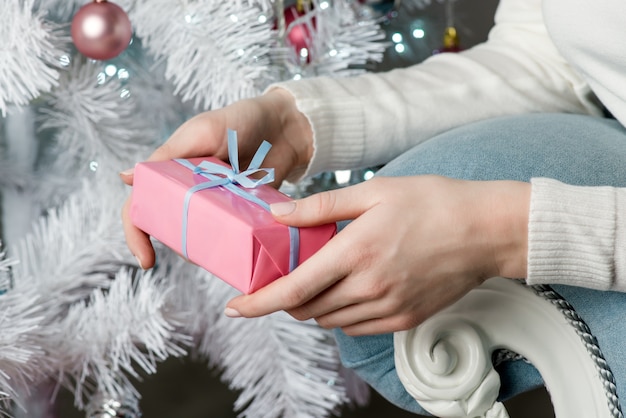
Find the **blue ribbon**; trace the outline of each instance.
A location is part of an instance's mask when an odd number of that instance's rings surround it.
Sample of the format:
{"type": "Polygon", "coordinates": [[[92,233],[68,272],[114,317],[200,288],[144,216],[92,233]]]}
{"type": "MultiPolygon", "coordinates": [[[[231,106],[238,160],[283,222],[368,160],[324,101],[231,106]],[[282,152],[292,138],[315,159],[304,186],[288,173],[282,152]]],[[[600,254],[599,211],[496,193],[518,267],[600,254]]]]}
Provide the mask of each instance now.
{"type": "MultiPolygon", "coordinates": [[[[196,166],[187,160],[183,159],[175,159],[176,162],[191,170],[195,174],[206,177],[209,181],[198,184],[188,189],[184,199],[182,223],[182,244],[181,253],[188,259],[187,244],[188,216],[191,198],[194,193],[201,190],[217,187],[221,187],[261,207],[269,212],[270,208],[268,203],[245,190],[255,188],[261,185],[271,183],[274,179],[274,168],[259,168],[272,146],[265,140],[257,150],[246,170],[241,172],[239,168],[237,133],[229,128],[228,133],[228,151],[231,168],[209,161],[204,161],[196,166]],[[252,179],[248,176],[262,172],[266,174],[259,179],[252,179]]],[[[299,252],[299,229],[289,226],[290,247],[289,262],[289,272],[297,267],[299,252]]]]}

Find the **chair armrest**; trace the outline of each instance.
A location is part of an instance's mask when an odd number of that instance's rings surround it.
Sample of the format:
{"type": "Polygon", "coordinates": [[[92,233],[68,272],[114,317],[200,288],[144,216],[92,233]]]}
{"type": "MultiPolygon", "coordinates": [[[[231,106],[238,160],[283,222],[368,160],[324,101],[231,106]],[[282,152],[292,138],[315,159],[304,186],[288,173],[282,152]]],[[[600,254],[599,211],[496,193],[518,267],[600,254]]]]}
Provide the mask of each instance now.
{"type": "Polygon", "coordinates": [[[538,369],[550,394],[556,417],[614,417],[596,361],[592,357],[579,332],[554,302],[542,296],[532,288],[514,280],[495,278],[487,281],[454,304],[430,318],[419,326],[411,330],[395,333],[394,338],[396,366],[400,379],[408,391],[424,409],[438,417],[509,417],[505,409],[497,400],[500,387],[500,379],[492,364],[493,351],[500,349],[507,349],[524,357],[538,369]]]}

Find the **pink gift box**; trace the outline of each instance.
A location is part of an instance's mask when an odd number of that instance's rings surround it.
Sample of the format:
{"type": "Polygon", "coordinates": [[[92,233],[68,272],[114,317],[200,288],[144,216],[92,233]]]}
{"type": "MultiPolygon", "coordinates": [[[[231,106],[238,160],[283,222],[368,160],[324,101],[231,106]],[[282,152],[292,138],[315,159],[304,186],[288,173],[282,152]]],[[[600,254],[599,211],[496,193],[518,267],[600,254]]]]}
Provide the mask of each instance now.
{"type": "MultiPolygon", "coordinates": [[[[187,258],[244,293],[251,293],[290,272],[290,248],[294,247],[288,227],[275,221],[267,209],[220,186],[193,192],[189,197],[189,188],[210,181],[174,160],[159,162],[146,162],[137,164],[135,168],[130,215],[133,224],[178,253],[183,254],[184,220],[186,216],[186,244],[187,258]],[[188,207],[184,202],[188,196],[188,207]]],[[[298,264],[303,262],[323,246],[337,232],[335,223],[314,227],[298,228],[299,242],[296,246],[298,264]]],[[[244,191],[269,204],[291,199],[268,185],[261,185],[244,191]]],[[[214,158],[197,158],[186,160],[195,166],[205,160],[229,167],[224,163],[214,158]]]]}

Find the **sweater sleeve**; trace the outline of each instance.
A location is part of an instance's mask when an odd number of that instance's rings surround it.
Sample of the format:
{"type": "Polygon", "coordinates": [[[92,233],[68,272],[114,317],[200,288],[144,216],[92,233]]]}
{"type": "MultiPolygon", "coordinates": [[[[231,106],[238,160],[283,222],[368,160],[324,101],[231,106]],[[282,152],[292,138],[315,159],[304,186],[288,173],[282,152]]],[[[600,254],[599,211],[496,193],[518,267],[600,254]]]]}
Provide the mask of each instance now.
{"type": "Polygon", "coordinates": [[[532,189],[529,221],[528,248],[528,284],[561,284],[605,290],[626,291],[626,188],[571,186],[551,179],[537,178],[532,180],[532,189]]]}
{"type": "Polygon", "coordinates": [[[444,131],[470,122],[497,116],[534,112],[573,112],[599,115],[600,111],[587,85],[556,50],[544,25],[541,0],[502,0],[496,12],[495,23],[486,42],[460,53],[445,53],[434,55],[423,62],[406,68],[345,78],[318,77],[274,84],[267,89],[284,88],[294,95],[298,108],[309,118],[314,134],[314,155],[305,173],[299,175],[313,175],[323,171],[373,166],[384,164],[419,143],[444,131]]]}

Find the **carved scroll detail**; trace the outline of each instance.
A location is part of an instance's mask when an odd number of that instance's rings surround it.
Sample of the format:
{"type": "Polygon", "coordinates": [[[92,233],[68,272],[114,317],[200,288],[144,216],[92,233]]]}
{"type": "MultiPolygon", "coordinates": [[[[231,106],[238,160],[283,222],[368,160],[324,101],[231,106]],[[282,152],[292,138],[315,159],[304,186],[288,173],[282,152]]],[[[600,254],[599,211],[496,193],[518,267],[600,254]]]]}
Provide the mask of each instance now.
{"type": "Polygon", "coordinates": [[[501,380],[492,365],[492,355],[495,350],[504,348],[520,354],[529,360],[540,372],[550,393],[556,416],[560,418],[576,416],[611,417],[601,379],[593,360],[579,337],[561,312],[551,303],[538,295],[530,288],[508,279],[495,278],[487,281],[453,305],[430,318],[418,327],[394,334],[396,370],[408,392],[429,412],[438,417],[482,417],[504,418],[508,416],[504,406],[497,401],[501,380]]]}

